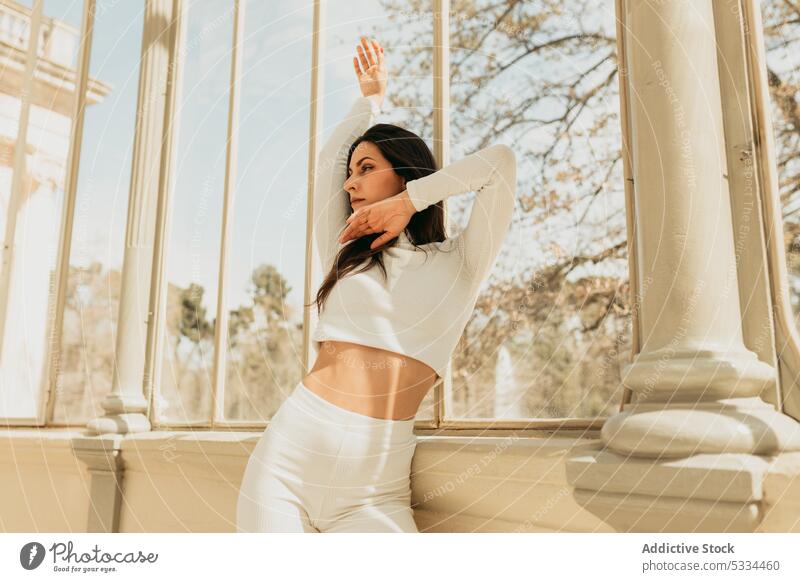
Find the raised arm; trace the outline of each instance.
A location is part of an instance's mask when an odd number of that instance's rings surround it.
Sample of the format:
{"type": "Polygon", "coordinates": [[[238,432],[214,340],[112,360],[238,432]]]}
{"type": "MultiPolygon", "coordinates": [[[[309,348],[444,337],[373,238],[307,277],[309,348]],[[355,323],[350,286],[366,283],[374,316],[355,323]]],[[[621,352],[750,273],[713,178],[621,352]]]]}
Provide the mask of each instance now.
{"type": "Polygon", "coordinates": [[[323,268],[325,274],[332,266],[333,260],[341,246],[338,242],[338,236],[345,226],[345,222],[350,212],[349,197],[342,187],[346,179],[348,149],[352,143],[372,125],[375,117],[380,111],[379,99],[372,97],[358,97],[353,103],[348,113],[338,124],[320,151],[317,161],[313,206],[313,229],[323,268]]]}
{"type": "Polygon", "coordinates": [[[356,99],[344,119],[340,121],[318,155],[313,201],[313,229],[322,264],[323,272],[327,273],[333,265],[333,261],[341,246],[339,236],[345,228],[350,209],[349,197],[342,187],[346,179],[348,151],[354,141],[370,127],[381,108],[386,91],[388,79],[388,70],[380,43],[373,38],[370,42],[362,36],[352,61],[362,96],[356,99]]]}
{"type": "Polygon", "coordinates": [[[477,193],[466,227],[460,235],[465,266],[477,285],[489,274],[493,267],[512,220],[516,197],[516,156],[511,148],[502,144],[496,144],[480,150],[446,166],[430,175],[406,182],[406,189],[412,204],[419,211],[452,195],[474,191],[477,193]]]}

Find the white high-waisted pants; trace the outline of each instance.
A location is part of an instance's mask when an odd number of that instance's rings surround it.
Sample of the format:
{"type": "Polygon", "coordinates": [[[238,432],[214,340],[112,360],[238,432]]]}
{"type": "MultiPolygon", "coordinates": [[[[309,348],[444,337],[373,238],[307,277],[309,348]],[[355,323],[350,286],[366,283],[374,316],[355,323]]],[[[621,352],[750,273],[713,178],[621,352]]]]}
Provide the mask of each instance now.
{"type": "Polygon", "coordinates": [[[418,532],[410,504],[410,470],[417,439],[413,432],[414,419],[400,420],[374,418],[336,406],[308,389],[300,382],[274,415],[253,451],[245,470],[237,503],[236,526],[238,532],[418,532]]]}

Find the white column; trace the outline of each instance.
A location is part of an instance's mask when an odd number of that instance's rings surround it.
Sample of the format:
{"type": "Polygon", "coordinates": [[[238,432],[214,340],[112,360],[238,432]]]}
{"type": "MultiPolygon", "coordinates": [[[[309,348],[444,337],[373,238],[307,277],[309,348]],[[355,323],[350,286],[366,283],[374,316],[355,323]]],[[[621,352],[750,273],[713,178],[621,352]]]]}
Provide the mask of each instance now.
{"type": "Polygon", "coordinates": [[[147,400],[143,392],[143,383],[149,300],[153,254],[154,226],[158,195],[159,173],[166,86],[170,53],[169,29],[172,13],[172,0],[146,0],[133,161],[126,232],[126,246],[123,261],[115,363],[112,390],[102,403],[106,415],[89,421],[87,428],[93,434],[143,432],[151,429],[146,415],[147,400]]]}
{"type": "MultiPolygon", "coordinates": [[[[759,398],[774,389],[778,371],[746,348],[743,333],[727,165],[739,172],[740,160],[726,157],[724,120],[728,120],[728,140],[745,141],[735,130],[730,109],[723,116],[720,75],[745,76],[741,49],[731,39],[742,36],[741,24],[718,3],[715,23],[713,0],[617,0],[618,40],[621,45],[621,93],[628,98],[622,109],[628,111],[636,238],[635,282],[641,349],[621,378],[634,394],[633,401],[604,423],[600,441],[577,448],[565,464],[575,502],[619,531],[701,532],[775,531],[775,511],[792,511],[792,503],[779,503],[787,481],[794,478],[800,440],[800,424],[759,398]],[[726,62],[718,66],[718,49],[726,62]]],[[[748,94],[738,94],[746,116],[748,94]]],[[[758,308],[769,314],[764,293],[758,308]]],[[[750,294],[747,305],[759,300],[750,294]]]]}
{"type": "Polygon", "coordinates": [[[743,342],[725,154],[722,112],[711,0],[629,1],[627,13],[634,185],[636,203],[638,287],[640,298],[642,349],[623,373],[623,381],[634,393],[634,402],[604,424],[601,437],[610,450],[640,456],[684,456],[704,452],[729,452],[761,454],[800,449],[796,423],[759,398],[766,385],[776,381],[776,370],[745,348],[743,342]]]}

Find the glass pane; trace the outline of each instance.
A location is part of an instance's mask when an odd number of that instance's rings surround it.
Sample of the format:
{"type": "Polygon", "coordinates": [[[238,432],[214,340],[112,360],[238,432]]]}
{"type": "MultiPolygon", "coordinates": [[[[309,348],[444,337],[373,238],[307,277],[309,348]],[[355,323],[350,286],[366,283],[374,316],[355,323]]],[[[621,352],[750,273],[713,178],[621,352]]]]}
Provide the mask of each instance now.
{"type": "MultiPolygon", "coordinates": [[[[22,101],[22,88],[24,80],[19,72],[14,74],[13,69],[3,64],[3,73],[0,77],[0,154],[0,235],[5,236],[11,195],[16,143],[18,134],[22,101]]],[[[28,29],[30,22],[27,11],[0,4],[0,34],[4,43],[13,46],[13,50],[17,57],[23,59],[28,43],[28,29]]],[[[2,280],[3,272],[7,260],[5,257],[0,263],[0,281],[2,280]]]]}
{"type": "Polygon", "coordinates": [[[63,320],[59,369],[53,421],[60,424],[85,424],[89,419],[105,414],[100,402],[111,388],[125,234],[135,125],[143,18],[142,4],[137,2],[122,3],[111,0],[99,0],[96,14],[103,16],[95,20],[90,67],[90,85],[85,116],[71,249],[69,276],[63,320]]]}
{"type": "MultiPolygon", "coordinates": [[[[13,179],[8,183],[2,209],[3,237],[7,246],[0,284],[0,368],[0,416],[34,418],[43,398],[49,330],[53,323],[55,293],[52,285],[62,219],[64,191],[74,104],[74,79],[80,36],[82,2],[67,4],[52,0],[44,3],[33,82],[27,89],[23,73],[3,75],[1,85],[7,126],[4,133],[12,133],[22,114],[23,93],[31,94],[23,174],[15,192],[13,179]]],[[[29,39],[30,11],[13,3],[0,6],[3,23],[2,34],[14,36],[9,53],[18,62],[24,63],[29,39]]],[[[3,165],[12,164],[18,136],[15,131],[14,139],[4,146],[3,165]]],[[[5,171],[6,178],[12,178],[10,171],[5,171]]]]}
{"type": "Polygon", "coordinates": [[[303,353],[303,300],[305,265],[307,177],[312,15],[312,3],[300,4],[285,0],[279,2],[248,2],[246,7],[245,46],[242,71],[238,175],[226,277],[229,339],[227,349],[225,396],[225,417],[230,420],[264,420],[270,417],[301,378],[303,353]]]}
{"type": "Polygon", "coordinates": [[[763,24],[773,126],[783,221],[786,256],[789,279],[789,298],[795,319],[795,325],[800,326],[800,125],[797,116],[797,102],[800,95],[800,34],[800,26],[797,19],[797,7],[791,3],[769,0],[762,3],[763,24]]]}
{"type": "MultiPolygon", "coordinates": [[[[411,6],[401,2],[359,3],[337,3],[335,7],[329,6],[326,23],[326,41],[323,65],[325,71],[324,88],[323,142],[349,109],[353,99],[360,95],[352,60],[361,36],[378,39],[384,48],[389,71],[386,100],[381,114],[375,123],[389,123],[405,127],[422,137],[432,149],[433,128],[432,123],[433,95],[432,69],[433,21],[431,0],[423,0],[411,6]]],[[[416,419],[421,420],[433,418],[433,390],[430,390],[420,407],[416,419]]],[[[313,286],[311,296],[315,295],[323,274],[313,286]]]]}
{"type": "Polygon", "coordinates": [[[181,96],[176,113],[180,116],[174,172],[175,188],[172,203],[172,221],[169,228],[166,275],[168,283],[166,325],[160,382],[157,387],[159,422],[195,422],[209,419],[213,380],[214,341],[223,192],[226,156],[227,124],[233,19],[233,3],[229,0],[192,0],[186,7],[188,20],[182,50],[184,62],[181,96]]]}
{"type": "MultiPolygon", "coordinates": [[[[616,57],[614,4],[605,0],[517,3],[509,10],[507,4],[482,1],[468,12],[451,3],[451,161],[498,142],[512,146],[517,154],[517,208],[495,269],[483,285],[478,302],[453,358],[453,387],[446,416],[478,418],[549,418],[606,416],[615,411],[621,399],[620,363],[629,353],[628,283],[616,57]]],[[[467,222],[474,194],[449,199],[454,236],[467,222]]]]}

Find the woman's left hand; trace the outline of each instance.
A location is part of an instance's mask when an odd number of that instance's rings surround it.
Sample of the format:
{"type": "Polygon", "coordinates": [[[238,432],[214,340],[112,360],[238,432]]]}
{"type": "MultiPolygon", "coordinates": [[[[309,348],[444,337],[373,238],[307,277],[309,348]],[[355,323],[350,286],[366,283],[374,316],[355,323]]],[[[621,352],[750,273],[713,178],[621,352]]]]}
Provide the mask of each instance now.
{"type": "Polygon", "coordinates": [[[340,244],[352,239],[356,239],[367,234],[384,233],[371,243],[370,248],[374,250],[399,235],[405,228],[416,211],[410,200],[407,191],[403,191],[396,195],[362,207],[355,211],[346,221],[348,225],[339,238],[340,244]]]}

